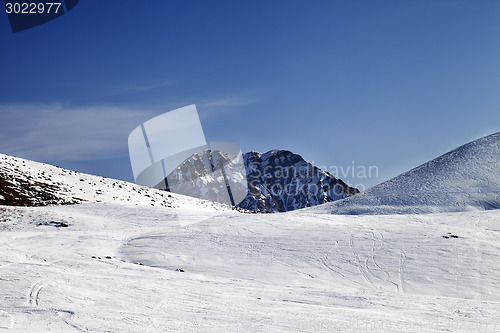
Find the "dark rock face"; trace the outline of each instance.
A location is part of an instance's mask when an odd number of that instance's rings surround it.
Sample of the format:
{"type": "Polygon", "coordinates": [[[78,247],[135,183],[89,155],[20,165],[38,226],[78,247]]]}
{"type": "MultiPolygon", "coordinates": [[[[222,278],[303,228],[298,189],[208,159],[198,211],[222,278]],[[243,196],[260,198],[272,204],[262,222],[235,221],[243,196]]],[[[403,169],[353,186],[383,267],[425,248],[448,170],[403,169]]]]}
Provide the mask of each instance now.
{"type": "MultiPolygon", "coordinates": [[[[226,162],[222,173],[214,172],[212,163],[214,159],[210,150],[191,155],[167,177],[168,189],[173,192],[208,200],[222,202],[229,204],[235,202],[237,207],[256,212],[282,212],[294,210],[330,202],[348,197],[359,192],[356,188],[351,188],[341,180],[305,161],[301,156],[285,150],[273,150],[263,154],[252,152],[246,153],[241,160],[241,165],[232,163],[223,154],[219,157],[226,162]],[[234,200],[229,201],[226,184],[228,184],[234,200]]],[[[165,188],[165,184],[159,184],[159,188],[165,188]]]]}
{"type": "MultiPolygon", "coordinates": [[[[42,206],[51,205],[74,204],[82,202],[77,198],[69,198],[62,194],[70,191],[68,187],[59,182],[52,180],[52,175],[43,171],[37,171],[36,177],[27,173],[24,160],[2,155],[0,162],[0,205],[13,206],[42,206]],[[14,162],[19,160],[22,166],[20,166],[14,162]]],[[[68,169],[67,173],[72,173],[68,169]]]]}
{"type": "Polygon", "coordinates": [[[237,206],[251,211],[268,212],[284,212],[317,205],[345,198],[360,192],[355,188],[350,187],[341,180],[305,161],[301,156],[285,150],[273,150],[266,153],[249,152],[244,155],[249,191],[248,196],[237,206]]]}

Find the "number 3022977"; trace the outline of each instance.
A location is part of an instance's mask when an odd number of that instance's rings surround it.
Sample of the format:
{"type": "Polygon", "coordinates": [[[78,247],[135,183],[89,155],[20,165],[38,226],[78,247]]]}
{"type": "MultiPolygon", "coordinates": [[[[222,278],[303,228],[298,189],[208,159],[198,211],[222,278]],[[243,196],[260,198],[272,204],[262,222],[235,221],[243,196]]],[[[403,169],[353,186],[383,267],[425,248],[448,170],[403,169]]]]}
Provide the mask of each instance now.
{"type": "Polygon", "coordinates": [[[16,14],[41,14],[58,13],[61,6],[61,2],[48,2],[44,3],[5,3],[6,9],[6,13],[9,14],[13,13],[16,14]]]}

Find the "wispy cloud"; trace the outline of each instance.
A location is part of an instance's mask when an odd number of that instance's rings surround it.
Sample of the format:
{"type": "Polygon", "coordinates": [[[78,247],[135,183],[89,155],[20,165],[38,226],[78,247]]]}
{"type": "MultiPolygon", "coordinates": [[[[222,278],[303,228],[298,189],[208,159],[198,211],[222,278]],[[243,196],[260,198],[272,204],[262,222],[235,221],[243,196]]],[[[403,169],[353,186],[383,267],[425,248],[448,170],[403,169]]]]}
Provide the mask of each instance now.
{"type": "Polygon", "coordinates": [[[109,89],[111,93],[118,94],[129,94],[142,93],[170,86],[174,85],[174,80],[166,80],[157,82],[137,83],[127,83],[120,85],[115,86],[109,89]]]}
{"type": "Polygon", "coordinates": [[[0,104],[0,153],[8,154],[40,161],[87,160],[121,157],[128,155],[128,136],[133,129],[145,121],[155,116],[176,108],[195,103],[202,119],[226,113],[232,112],[242,106],[254,103],[257,99],[247,95],[229,95],[229,96],[210,99],[201,99],[170,104],[144,107],[134,106],[111,106],[107,105],[77,106],[60,103],[8,103],[0,104]]]}
{"type": "Polygon", "coordinates": [[[36,160],[74,160],[97,159],[122,156],[127,153],[127,142],[128,134],[138,125],[158,113],[154,110],[146,110],[135,107],[95,106],[78,107],[65,105],[58,103],[49,104],[16,103],[12,104],[0,104],[0,152],[36,160]]]}
{"type": "Polygon", "coordinates": [[[207,99],[203,99],[198,103],[196,104],[200,113],[200,118],[205,118],[213,116],[219,113],[226,113],[231,112],[238,109],[239,107],[249,105],[257,102],[261,99],[257,96],[246,94],[239,94],[237,95],[229,95],[216,98],[207,99]]]}

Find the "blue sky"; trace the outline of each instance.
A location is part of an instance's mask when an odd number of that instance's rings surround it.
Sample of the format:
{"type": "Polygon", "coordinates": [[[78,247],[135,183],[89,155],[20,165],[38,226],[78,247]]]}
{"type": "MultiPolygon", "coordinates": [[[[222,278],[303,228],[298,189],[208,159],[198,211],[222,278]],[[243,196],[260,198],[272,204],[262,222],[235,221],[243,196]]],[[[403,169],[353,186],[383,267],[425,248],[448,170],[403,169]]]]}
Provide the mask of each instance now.
{"type": "Polygon", "coordinates": [[[208,141],[227,141],[239,144],[243,151],[267,151],[274,148],[291,150],[317,165],[340,168],[378,166],[378,177],[364,178],[338,175],[352,185],[371,186],[425,162],[469,141],[500,130],[500,2],[487,0],[377,1],[300,1],[286,0],[171,1],[108,0],[104,1],[81,1],[72,11],[49,23],[14,34],[10,30],[6,14],[0,14],[1,63],[0,69],[0,152],[57,165],[79,171],[133,181],[127,147],[127,135],[141,123],[165,111],[196,103],[208,141]]]}

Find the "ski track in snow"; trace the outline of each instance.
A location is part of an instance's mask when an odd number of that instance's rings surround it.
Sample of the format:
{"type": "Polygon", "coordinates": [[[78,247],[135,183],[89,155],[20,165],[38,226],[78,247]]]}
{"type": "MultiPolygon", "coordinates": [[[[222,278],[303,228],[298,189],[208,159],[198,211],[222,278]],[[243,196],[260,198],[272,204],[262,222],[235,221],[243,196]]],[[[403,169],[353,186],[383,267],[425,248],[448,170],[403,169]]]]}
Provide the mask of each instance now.
{"type": "MultiPolygon", "coordinates": [[[[74,324],[71,320],[75,313],[74,311],[40,306],[40,295],[42,290],[47,286],[44,282],[44,280],[39,280],[31,285],[26,296],[26,305],[29,307],[19,306],[13,308],[14,312],[18,312],[18,315],[20,324],[26,324],[26,316],[39,318],[40,323],[44,323],[46,331],[72,332],[75,331],[84,332],[88,332],[88,329],[84,329],[74,324]]],[[[40,329],[31,326],[33,323],[27,326],[23,325],[17,327],[14,315],[4,310],[0,310],[0,329],[16,329],[16,331],[28,332],[37,331],[40,329]],[[8,315],[9,323],[7,326],[4,320],[2,321],[2,314],[8,315]]],[[[36,326],[43,327],[38,325],[34,324],[36,326]]]]}
{"type": "Polygon", "coordinates": [[[398,291],[399,291],[404,294],[405,292],[404,270],[405,259],[406,255],[405,255],[404,251],[400,250],[400,255],[398,269],[399,276],[399,280],[398,291]]]}
{"type": "Polygon", "coordinates": [[[88,332],[88,329],[83,329],[76,325],[71,322],[70,319],[76,314],[72,311],[64,310],[56,310],[56,311],[58,315],[57,319],[62,321],[74,330],[82,332],[88,332]]]}
{"type": "Polygon", "coordinates": [[[367,271],[366,263],[365,261],[365,265],[363,265],[359,255],[355,248],[354,243],[354,235],[355,234],[351,233],[349,241],[349,245],[351,249],[354,260],[354,263],[362,277],[367,283],[369,285],[374,288],[375,288],[375,286],[372,280],[367,271]]]}
{"type": "Polygon", "coordinates": [[[40,292],[45,286],[42,281],[38,281],[32,285],[29,290],[27,297],[27,304],[31,306],[38,306],[39,304],[39,298],[40,292]]]}

